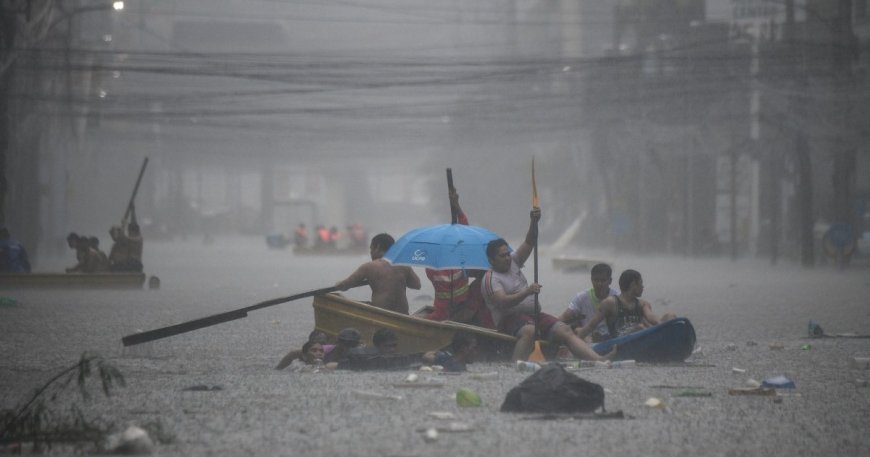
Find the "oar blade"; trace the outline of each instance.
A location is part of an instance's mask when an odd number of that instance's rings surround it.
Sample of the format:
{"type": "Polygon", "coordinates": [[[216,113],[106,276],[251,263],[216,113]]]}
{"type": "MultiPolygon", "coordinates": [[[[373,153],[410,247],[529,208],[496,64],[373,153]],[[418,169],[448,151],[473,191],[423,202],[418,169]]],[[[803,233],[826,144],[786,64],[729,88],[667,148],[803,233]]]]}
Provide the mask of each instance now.
{"type": "Polygon", "coordinates": [[[222,323],[247,317],[247,312],[243,310],[230,311],[170,326],[148,331],[132,334],[122,338],[122,342],[125,347],[144,343],[172,336],[215,325],[222,323]]]}

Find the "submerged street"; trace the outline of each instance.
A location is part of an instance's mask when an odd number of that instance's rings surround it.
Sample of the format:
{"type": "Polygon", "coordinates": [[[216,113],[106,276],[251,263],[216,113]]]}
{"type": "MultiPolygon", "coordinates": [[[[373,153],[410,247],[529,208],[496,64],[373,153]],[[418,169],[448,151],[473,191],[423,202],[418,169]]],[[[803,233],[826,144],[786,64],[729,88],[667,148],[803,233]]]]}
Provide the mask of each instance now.
{"type": "MultiPolygon", "coordinates": [[[[289,373],[272,369],[287,350],[300,347],[314,325],[310,298],[253,312],[246,318],[126,349],[119,343],[122,336],[251,305],[259,301],[332,285],[368,258],[364,256],[296,257],[289,251],[268,249],[260,237],[219,237],[209,246],[198,240],[146,243],[146,273],[161,277],[162,289],[134,291],[85,291],[3,290],[17,303],[0,307],[0,409],[12,408],[63,367],[70,366],[86,351],[102,355],[119,368],[128,383],[110,398],[94,397],[85,410],[92,416],[120,427],[160,423],[166,439],[156,445],[155,455],[385,455],[392,456],[461,455],[518,455],[575,453],[633,455],[866,455],[870,450],[866,429],[870,406],[869,370],[850,367],[852,357],[870,357],[870,339],[806,339],[808,320],[815,320],[829,333],[870,333],[869,280],[866,268],[841,271],[821,267],[811,271],[790,265],[772,267],[763,261],[691,260],[676,258],[609,257],[605,251],[594,256],[615,262],[615,275],[629,267],[644,274],[645,295],[656,313],[672,312],[692,320],[698,336],[696,352],[684,367],[640,365],[621,369],[581,369],[575,374],[604,386],[607,412],[624,411],[626,420],[531,420],[536,416],[501,413],[498,409],[508,390],[527,376],[508,363],[472,364],[469,373],[449,377],[420,373],[420,377],[444,384],[439,388],[403,389],[392,386],[403,381],[408,372],[375,372],[289,373]],[[782,374],[795,381],[796,389],[782,390],[779,398],[728,395],[728,389],[782,374]],[[473,432],[443,433],[433,442],[424,441],[421,429],[449,427],[450,421],[428,415],[437,411],[450,412],[473,432]],[[453,397],[461,387],[474,389],[484,401],[480,408],[458,408],[453,397]],[[710,393],[710,397],[676,397],[680,389],[660,387],[694,387],[710,393]],[[650,396],[664,401],[666,410],[643,405],[650,396]],[[368,398],[365,392],[401,396],[401,400],[368,398]],[[219,391],[185,391],[196,385],[219,386],[219,391]],[[474,373],[493,373],[484,379],[476,379],[474,373]]],[[[540,256],[541,302],[546,312],[559,314],[576,292],[589,287],[588,271],[564,272],[552,269],[550,255],[540,256]]],[[[431,285],[424,279],[424,290],[407,292],[413,310],[431,301],[431,285]]],[[[367,288],[347,291],[352,298],[368,299],[367,288]]]]}

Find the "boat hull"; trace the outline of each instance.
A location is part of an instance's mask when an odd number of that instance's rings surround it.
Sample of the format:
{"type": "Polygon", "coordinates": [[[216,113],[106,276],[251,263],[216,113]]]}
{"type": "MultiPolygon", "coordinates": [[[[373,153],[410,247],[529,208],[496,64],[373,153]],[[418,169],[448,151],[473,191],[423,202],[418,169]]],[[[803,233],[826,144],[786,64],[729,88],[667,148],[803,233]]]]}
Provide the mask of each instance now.
{"type": "Polygon", "coordinates": [[[0,273],[0,289],[31,288],[85,289],[142,289],[147,277],[144,273],[0,273]]]}
{"type": "Polygon", "coordinates": [[[612,349],[613,345],[617,345],[617,353],[614,360],[635,360],[639,362],[654,363],[682,362],[690,356],[694,349],[696,338],[694,329],[690,321],[685,318],[676,318],[646,329],[593,345],[593,349],[600,354],[606,354],[612,349]]]}
{"type": "Polygon", "coordinates": [[[475,326],[447,321],[441,322],[428,320],[378,308],[367,304],[351,300],[339,294],[332,294],[314,296],[315,328],[335,337],[342,328],[352,327],[359,330],[365,343],[370,344],[372,336],[377,329],[386,328],[393,330],[398,336],[400,354],[411,354],[444,349],[449,346],[454,335],[458,332],[462,331],[474,334],[477,338],[479,358],[483,360],[510,360],[516,338],[487,329],[475,326]]]}

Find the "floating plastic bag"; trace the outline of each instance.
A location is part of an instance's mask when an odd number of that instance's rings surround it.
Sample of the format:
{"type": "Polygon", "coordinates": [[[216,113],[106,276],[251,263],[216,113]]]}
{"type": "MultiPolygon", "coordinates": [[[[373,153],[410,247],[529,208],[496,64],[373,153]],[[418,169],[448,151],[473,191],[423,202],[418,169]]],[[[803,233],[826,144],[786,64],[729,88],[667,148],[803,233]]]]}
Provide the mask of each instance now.
{"type": "Polygon", "coordinates": [[[585,380],[569,372],[561,364],[551,363],[532,374],[518,385],[509,391],[501,407],[501,412],[530,412],[563,413],[593,412],[600,407],[604,410],[604,389],[599,385],[585,380]]]}

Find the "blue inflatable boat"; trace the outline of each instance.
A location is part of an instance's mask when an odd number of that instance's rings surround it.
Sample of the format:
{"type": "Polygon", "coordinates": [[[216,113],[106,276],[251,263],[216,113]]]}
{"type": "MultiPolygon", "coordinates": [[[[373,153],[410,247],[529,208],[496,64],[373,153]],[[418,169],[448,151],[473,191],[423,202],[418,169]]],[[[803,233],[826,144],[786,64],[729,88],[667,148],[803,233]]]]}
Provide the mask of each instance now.
{"type": "Polygon", "coordinates": [[[692,354],[696,340],[694,328],[689,320],[685,318],[677,318],[649,328],[593,345],[593,349],[598,353],[603,355],[611,351],[614,345],[618,346],[617,353],[614,360],[633,360],[648,363],[683,362],[692,354]]]}

